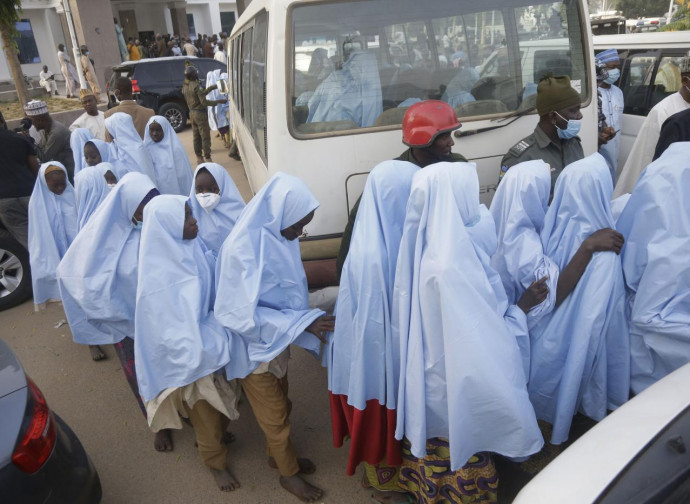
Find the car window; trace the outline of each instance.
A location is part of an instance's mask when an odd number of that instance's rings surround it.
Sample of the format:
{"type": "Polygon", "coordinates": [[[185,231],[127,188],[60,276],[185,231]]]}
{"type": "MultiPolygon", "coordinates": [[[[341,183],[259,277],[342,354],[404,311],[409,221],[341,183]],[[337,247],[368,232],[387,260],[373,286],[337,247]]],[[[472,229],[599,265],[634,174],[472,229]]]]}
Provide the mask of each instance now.
{"type": "Polygon", "coordinates": [[[172,67],[168,62],[153,62],[135,65],[136,67],[133,78],[137,80],[139,86],[153,86],[162,84],[169,85],[170,82],[173,76],[172,67]]]}
{"type": "Polygon", "coordinates": [[[680,90],[682,86],[681,81],[681,75],[679,65],[679,61],[683,56],[665,56],[661,58],[654,80],[654,86],[652,92],[650,107],[652,107],[660,101],[670,95],[680,90]]]}
{"type": "Polygon", "coordinates": [[[647,504],[678,504],[690,502],[690,450],[686,443],[690,442],[690,408],[687,408],[671,422],[636,456],[609,486],[596,501],[596,504],[615,504],[624,503],[647,504]]]}
{"type": "Polygon", "coordinates": [[[648,97],[650,92],[650,85],[653,73],[658,57],[658,52],[632,53],[625,62],[620,81],[620,86],[624,95],[624,113],[635,115],[646,116],[651,108],[648,97]]]}

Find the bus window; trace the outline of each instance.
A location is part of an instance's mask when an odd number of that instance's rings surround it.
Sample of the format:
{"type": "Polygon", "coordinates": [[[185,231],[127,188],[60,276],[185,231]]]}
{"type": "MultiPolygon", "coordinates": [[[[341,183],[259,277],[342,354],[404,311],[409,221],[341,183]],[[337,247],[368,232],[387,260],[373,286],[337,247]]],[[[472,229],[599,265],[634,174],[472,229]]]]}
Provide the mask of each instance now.
{"type": "Polygon", "coordinates": [[[568,75],[586,102],[589,94],[582,30],[580,2],[569,1],[540,3],[536,0],[489,0],[479,3],[438,0],[427,2],[412,0],[363,0],[297,4],[288,11],[288,24],[291,28],[292,42],[288,81],[291,85],[291,110],[289,125],[292,136],[309,138],[321,134],[346,134],[373,127],[400,125],[405,109],[418,100],[441,99],[454,106],[459,117],[494,117],[514,111],[533,108],[537,81],[547,71],[568,75]]]}
{"type": "Polygon", "coordinates": [[[266,139],[266,62],[267,38],[267,15],[264,10],[256,19],[253,31],[252,44],[252,60],[251,83],[253,128],[252,134],[256,148],[265,163],[267,162],[266,139]]]}
{"type": "Polygon", "coordinates": [[[647,53],[632,54],[626,62],[626,66],[623,70],[620,85],[624,95],[624,113],[627,114],[646,116],[651,108],[648,101],[648,96],[653,70],[657,60],[657,53],[653,52],[647,53]]]}

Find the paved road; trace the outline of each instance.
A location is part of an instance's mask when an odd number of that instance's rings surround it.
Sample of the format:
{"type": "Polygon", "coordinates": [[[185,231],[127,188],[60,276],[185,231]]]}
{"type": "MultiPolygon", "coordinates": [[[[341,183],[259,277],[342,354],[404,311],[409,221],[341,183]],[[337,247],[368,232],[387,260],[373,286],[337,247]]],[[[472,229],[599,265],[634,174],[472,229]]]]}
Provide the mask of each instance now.
{"type": "MultiPolygon", "coordinates": [[[[210,474],[197,457],[192,428],[188,427],[174,433],[175,452],[158,453],[153,450],[153,437],[127,385],[118,360],[112,347],[106,347],[107,361],[92,362],[87,348],[73,343],[68,326],[54,328],[57,322],[65,318],[61,306],[52,305],[42,312],[34,313],[32,303],[28,302],[0,314],[0,334],[16,352],[29,374],[43,391],[52,409],[62,416],[78,435],[99,472],[104,492],[103,504],[176,503],[298,503],[297,499],[284,492],[278,483],[278,473],[266,466],[263,437],[246,402],[241,403],[241,418],[230,426],[237,439],[231,446],[232,469],[243,486],[229,495],[218,491],[210,474]]],[[[344,473],[347,456],[346,448],[336,449],[332,447],[326,375],[319,363],[300,349],[294,349],[290,369],[290,395],[293,401],[292,437],[299,454],[310,457],[317,464],[317,472],[308,480],[325,489],[323,503],[352,503],[369,501],[369,493],[360,487],[358,477],[347,477],[344,473]]],[[[231,173],[245,198],[249,195],[249,188],[240,164],[231,160],[224,151],[219,139],[213,138],[213,157],[231,173]]],[[[191,143],[191,132],[188,128],[180,135],[191,159],[194,159],[191,143]]]]}

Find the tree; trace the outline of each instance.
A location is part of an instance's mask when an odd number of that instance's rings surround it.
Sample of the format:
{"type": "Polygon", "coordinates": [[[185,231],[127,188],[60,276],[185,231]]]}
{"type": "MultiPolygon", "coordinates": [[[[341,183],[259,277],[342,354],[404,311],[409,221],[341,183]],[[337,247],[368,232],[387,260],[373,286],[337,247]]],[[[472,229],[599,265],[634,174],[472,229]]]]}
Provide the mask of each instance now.
{"type": "Polygon", "coordinates": [[[668,9],[669,4],[668,0],[619,0],[618,8],[627,19],[635,19],[647,17],[656,17],[665,15],[668,9]]]}
{"type": "Polygon", "coordinates": [[[2,41],[2,45],[11,74],[14,80],[16,90],[19,102],[24,105],[28,100],[28,92],[22,69],[17,54],[17,45],[15,39],[17,33],[15,24],[19,19],[19,12],[21,12],[21,0],[0,0],[0,36],[2,41]]]}

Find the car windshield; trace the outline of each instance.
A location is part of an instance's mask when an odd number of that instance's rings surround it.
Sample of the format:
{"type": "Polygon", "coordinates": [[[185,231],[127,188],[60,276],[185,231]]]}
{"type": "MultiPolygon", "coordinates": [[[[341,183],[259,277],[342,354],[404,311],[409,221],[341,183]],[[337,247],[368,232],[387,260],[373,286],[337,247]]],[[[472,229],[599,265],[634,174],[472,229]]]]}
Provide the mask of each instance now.
{"type": "Polygon", "coordinates": [[[491,0],[484,2],[459,2],[455,0],[365,0],[353,2],[310,3],[292,8],[289,22],[292,30],[291,69],[292,126],[294,133],[317,133],[401,124],[405,109],[414,102],[426,99],[441,99],[454,106],[459,117],[495,116],[534,107],[537,82],[547,71],[570,76],[573,86],[587,99],[586,59],[583,45],[580,3],[572,0],[543,3],[533,0],[491,0]]]}

